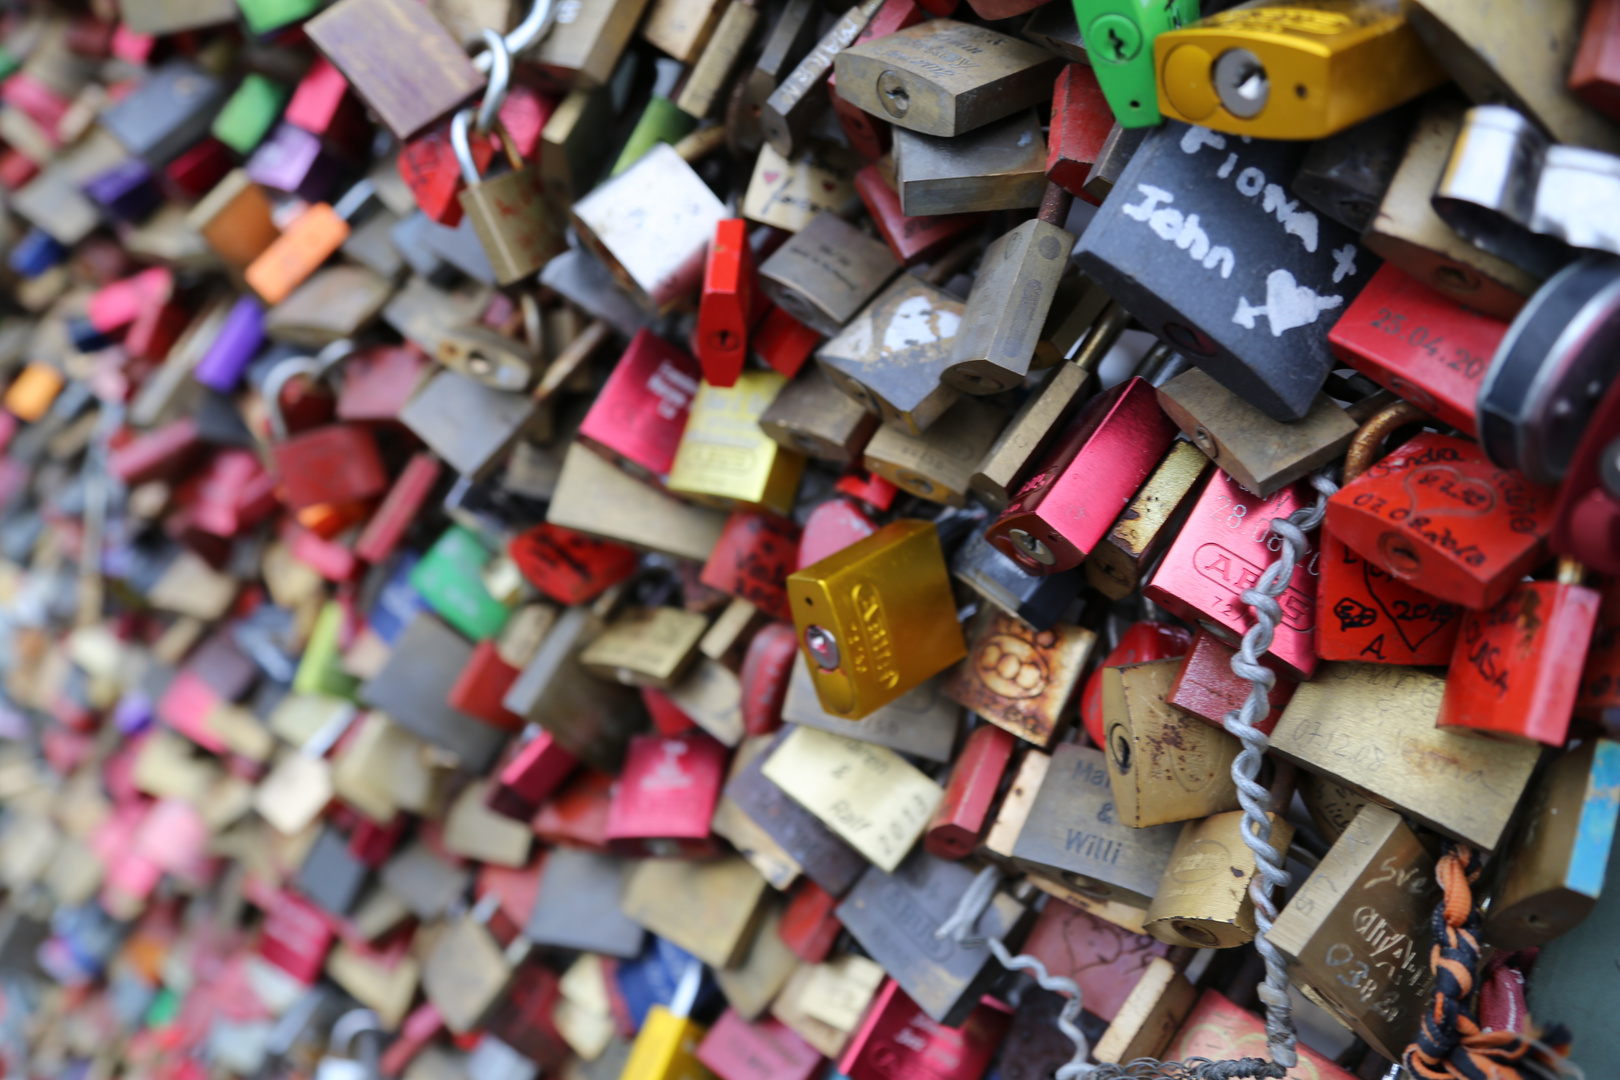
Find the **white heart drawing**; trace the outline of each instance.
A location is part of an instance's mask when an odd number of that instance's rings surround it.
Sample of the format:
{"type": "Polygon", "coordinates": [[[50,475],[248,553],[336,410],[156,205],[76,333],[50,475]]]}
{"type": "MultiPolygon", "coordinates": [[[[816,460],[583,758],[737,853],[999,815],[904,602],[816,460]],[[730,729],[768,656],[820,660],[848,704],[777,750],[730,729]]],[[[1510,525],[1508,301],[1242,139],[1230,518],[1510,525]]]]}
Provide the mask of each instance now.
{"type": "Polygon", "coordinates": [[[1232,321],[1251,329],[1255,328],[1255,315],[1266,314],[1273,337],[1279,337],[1287,330],[1315,322],[1319,312],[1339,307],[1343,302],[1342,296],[1321,296],[1309,287],[1298,284],[1292,273],[1284,269],[1277,269],[1268,274],[1266,304],[1262,307],[1252,306],[1245,297],[1241,297],[1232,321]]]}

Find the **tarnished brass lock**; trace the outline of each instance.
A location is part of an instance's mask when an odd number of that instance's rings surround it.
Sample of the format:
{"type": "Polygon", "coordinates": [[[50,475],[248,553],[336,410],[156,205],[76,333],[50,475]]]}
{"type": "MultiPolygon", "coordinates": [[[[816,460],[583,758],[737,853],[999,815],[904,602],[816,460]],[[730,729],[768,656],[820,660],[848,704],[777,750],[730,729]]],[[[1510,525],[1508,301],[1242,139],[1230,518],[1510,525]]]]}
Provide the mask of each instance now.
{"type": "Polygon", "coordinates": [[[967,649],[958,623],[938,535],[931,522],[897,521],[834,555],[789,576],[786,586],[802,648],[822,706],[834,715],[857,720],[891,702],[963,657],[967,649]]]}
{"type": "Polygon", "coordinates": [[[894,156],[896,185],[903,214],[912,217],[955,214],[1039,206],[1047,185],[1045,166],[1047,155],[1038,115],[1030,111],[1016,113],[956,137],[933,136],[903,129],[895,132],[894,156]]]}
{"type": "MultiPolygon", "coordinates": [[[[1229,811],[1185,822],[1165,872],[1145,918],[1144,930],[1163,942],[1200,948],[1230,948],[1250,943],[1256,932],[1253,899],[1248,891],[1256,876],[1256,860],[1242,836],[1249,828],[1243,811],[1229,811]]],[[[1294,828],[1274,812],[1268,815],[1271,828],[1270,844],[1280,861],[1285,858],[1294,828]]]]}
{"type": "Polygon", "coordinates": [[[1238,809],[1237,791],[1230,767],[1242,747],[1237,738],[1167,703],[1166,699],[1182,664],[1178,657],[1103,669],[1102,700],[1109,779],[1120,821],[1135,828],[1186,821],[1238,809]]]}
{"type": "Polygon", "coordinates": [[[912,494],[931,501],[958,507],[966,505],[972,471],[1006,425],[1006,412],[983,400],[963,399],[958,401],[934,424],[919,436],[911,433],[901,424],[885,423],[874,432],[865,449],[863,460],[866,468],[912,494]]]}
{"type": "Polygon", "coordinates": [[[840,389],[887,422],[901,425],[920,435],[957,401],[960,393],[942,382],[940,375],[949,363],[950,345],[961,326],[963,305],[950,295],[908,274],[902,274],[837,336],[825,343],[816,354],[821,367],[840,389]]]}
{"type": "Polygon", "coordinates": [[[1143,583],[1146,572],[1170,544],[1189,515],[1212,469],[1210,461],[1194,443],[1177,439],[1131,499],[1102,540],[1094,547],[1083,564],[1089,585],[1111,599],[1122,600],[1143,583]]]}
{"type": "Polygon", "coordinates": [[[888,283],[900,266],[885,244],[860,232],[833,213],[823,210],[760,266],[760,283],[769,298],[799,321],[825,335],[835,335],[888,283]]]}
{"type": "Polygon", "coordinates": [[[950,698],[999,727],[1038,747],[1047,748],[1065,730],[1084,670],[1095,646],[1096,636],[1091,630],[1061,622],[1038,631],[1012,615],[998,613],[982,621],[967,657],[946,676],[943,689],[950,698]]]}

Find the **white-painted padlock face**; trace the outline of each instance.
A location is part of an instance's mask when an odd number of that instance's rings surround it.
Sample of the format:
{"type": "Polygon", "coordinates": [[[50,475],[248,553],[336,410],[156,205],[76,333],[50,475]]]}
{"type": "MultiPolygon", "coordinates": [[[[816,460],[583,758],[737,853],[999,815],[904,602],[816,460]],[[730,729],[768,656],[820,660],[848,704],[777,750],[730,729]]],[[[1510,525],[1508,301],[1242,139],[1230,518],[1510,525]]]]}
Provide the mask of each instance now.
{"type": "Polygon", "coordinates": [[[318,1062],[314,1080],[373,1080],[364,1065],[359,1060],[333,1057],[326,1057],[318,1062]]]}

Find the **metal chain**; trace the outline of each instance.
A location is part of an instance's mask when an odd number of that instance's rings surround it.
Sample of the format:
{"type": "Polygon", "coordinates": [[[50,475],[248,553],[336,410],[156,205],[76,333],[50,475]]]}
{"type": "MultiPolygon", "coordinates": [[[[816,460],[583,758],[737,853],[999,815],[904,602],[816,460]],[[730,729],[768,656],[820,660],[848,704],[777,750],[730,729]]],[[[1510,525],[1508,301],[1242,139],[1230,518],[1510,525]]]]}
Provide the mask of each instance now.
{"type": "Polygon", "coordinates": [[[1281,953],[1267,938],[1278,912],[1271,895],[1291,883],[1281,858],[1271,845],[1270,794],[1257,780],[1269,739],[1255,725],[1269,714],[1268,696],[1277,676],[1259,662],[1260,655],[1269,648],[1282,613],[1277,599],[1287,589],[1296,567],[1310,552],[1305,533],[1318,527],[1325,514],[1328,498],[1339,489],[1327,468],[1310,477],[1317,496],[1314,503],[1270,522],[1269,531],[1280,540],[1280,552],[1253,587],[1240,594],[1255,616],[1230,664],[1232,672],[1251,683],[1250,693],[1241,707],[1224,715],[1224,728],[1244,744],[1231,769],[1245,817],[1241,835],[1253,853],[1257,872],[1249,887],[1258,931],[1253,943],[1264,960],[1266,975],[1257,992],[1266,1009],[1265,1022],[1268,1045],[1273,1061],[1290,1069],[1298,1063],[1297,1042],[1285,962],[1281,953]]]}

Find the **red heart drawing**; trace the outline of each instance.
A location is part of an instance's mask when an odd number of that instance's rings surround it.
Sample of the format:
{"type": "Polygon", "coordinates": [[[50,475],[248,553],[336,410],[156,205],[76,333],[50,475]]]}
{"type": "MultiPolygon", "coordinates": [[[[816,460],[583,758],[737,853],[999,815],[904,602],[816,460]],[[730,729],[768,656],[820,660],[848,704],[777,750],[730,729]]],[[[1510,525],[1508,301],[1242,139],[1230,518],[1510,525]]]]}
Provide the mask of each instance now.
{"type": "Polygon", "coordinates": [[[1364,568],[1364,579],[1367,591],[1397,632],[1410,651],[1416,653],[1426,641],[1460,615],[1460,610],[1454,606],[1424,595],[1411,585],[1394,578],[1386,571],[1365,560],[1360,560],[1364,568]]]}
{"type": "Polygon", "coordinates": [[[770,170],[762,173],[762,178],[767,184],[775,182],[781,175],[778,170],[770,170]]]}
{"type": "Polygon", "coordinates": [[[1482,517],[1495,510],[1498,495],[1484,480],[1469,476],[1456,466],[1432,464],[1414,469],[1403,478],[1403,485],[1412,499],[1411,506],[1415,511],[1421,503],[1424,513],[1433,516],[1482,517]]]}

